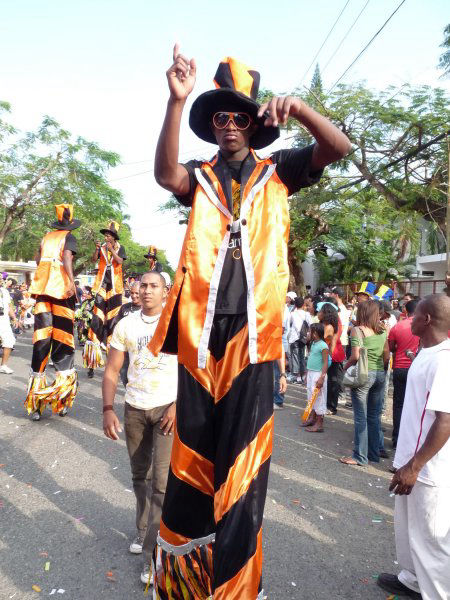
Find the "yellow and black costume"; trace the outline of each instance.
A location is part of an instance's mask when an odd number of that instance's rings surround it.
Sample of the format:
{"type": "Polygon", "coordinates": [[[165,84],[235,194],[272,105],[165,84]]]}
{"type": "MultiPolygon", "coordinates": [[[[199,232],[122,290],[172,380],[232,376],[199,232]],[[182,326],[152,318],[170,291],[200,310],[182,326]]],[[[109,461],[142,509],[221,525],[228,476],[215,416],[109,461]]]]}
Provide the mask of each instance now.
{"type": "MultiPolygon", "coordinates": [[[[282,315],[289,277],[287,254],[289,231],[288,195],[318,180],[320,173],[310,176],[309,167],[313,146],[302,150],[282,151],[261,160],[252,149],[242,163],[227,162],[220,152],[210,161],[192,161],[186,165],[191,181],[191,193],[178,200],[192,208],[174,284],[149,348],[155,354],[160,351],[178,354],[179,370],[176,428],[160,529],[153,565],[155,598],[188,599],[253,600],[262,597],[262,523],[272,447],[273,425],[273,361],[282,357],[282,315]]],[[[256,116],[259,74],[232,59],[226,59],[219,67],[215,79],[217,90],[202,95],[193,103],[189,124],[201,138],[211,142],[210,119],[216,110],[246,111],[259,126],[249,142],[260,149],[275,140],[279,133],[277,128],[265,128],[256,116]]]]}
{"type": "Polygon", "coordinates": [[[157,253],[158,251],[156,247],[150,244],[148,252],[143,256],[148,259],[148,271],[155,271],[159,273],[163,272],[163,267],[161,263],[157,259],[157,253]]]}
{"type": "Polygon", "coordinates": [[[69,232],[80,226],[80,221],[73,219],[73,206],[66,204],[56,205],[57,221],[51,225],[57,230],[46,234],[41,242],[39,263],[29,291],[36,300],[34,311],[35,316],[33,342],[33,351],[27,397],[25,403],[28,413],[42,413],[47,404],[51,404],[53,412],[61,413],[72,406],[77,390],[77,374],[74,368],[74,313],[76,299],[71,281],[63,263],[63,255],[65,250],[71,251],[73,256],[77,251],[76,238],[69,232]],[[56,379],[52,385],[47,385],[45,369],[50,355],[56,370],[56,379]]]}
{"type": "MultiPolygon", "coordinates": [[[[85,344],[83,354],[83,366],[92,369],[103,366],[102,348],[107,349],[114,327],[115,319],[122,304],[123,282],[122,265],[116,261],[104,242],[100,247],[98,254],[98,272],[92,288],[92,294],[95,298],[92,318],[88,334],[88,339],[85,344]]],[[[109,233],[115,238],[115,251],[122,260],[126,260],[126,255],[124,247],[120,245],[118,232],[120,225],[116,222],[111,222],[106,229],[100,229],[101,233],[109,233]]]]}

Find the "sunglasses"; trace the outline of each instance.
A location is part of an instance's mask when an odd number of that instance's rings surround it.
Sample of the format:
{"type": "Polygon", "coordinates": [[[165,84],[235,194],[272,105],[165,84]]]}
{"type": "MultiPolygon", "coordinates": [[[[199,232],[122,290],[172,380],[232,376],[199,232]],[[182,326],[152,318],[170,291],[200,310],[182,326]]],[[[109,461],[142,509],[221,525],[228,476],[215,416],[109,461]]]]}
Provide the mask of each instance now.
{"type": "Polygon", "coordinates": [[[216,112],[213,117],[213,122],[214,126],[218,129],[222,129],[226,128],[231,121],[235,126],[239,130],[246,130],[250,125],[252,121],[249,115],[245,113],[237,112],[216,112]]]}

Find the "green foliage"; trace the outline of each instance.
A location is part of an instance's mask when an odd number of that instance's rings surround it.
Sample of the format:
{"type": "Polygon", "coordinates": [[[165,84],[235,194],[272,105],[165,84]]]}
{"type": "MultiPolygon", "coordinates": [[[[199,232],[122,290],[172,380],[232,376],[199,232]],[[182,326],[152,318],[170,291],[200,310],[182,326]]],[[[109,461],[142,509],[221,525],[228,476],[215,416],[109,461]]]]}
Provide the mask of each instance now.
{"type": "Polygon", "coordinates": [[[324,90],[323,89],[323,85],[321,76],[319,66],[320,65],[316,64],[315,70],[311,81],[310,90],[318,94],[323,94],[324,90]]]}
{"type": "MultiPolygon", "coordinates": [[[[445,138],[421,151],[416,150],[447,130],[450,117],[448,100],[442,89],[433,89],[427,86],[415,87],[406,85],[399,89],[390,88],[378,94],[361,84],[347,86],[342,85],[329,96],[320,93],[318,72],[314,74],[315,90],[310,89],[301,96],[305,101],[330,119],[347,134],[353,144],[353,150],[348,157],[326,170],[320,184],[302,191],[291,200],[291,231],[290,254],[291,272],[295,271],[294,262],[304,260],[309,249],[318,250],[326,244],[332,251],[345,255],[345,261],[331,260],[325,253],[317,251],[316,260],[323,280],[359,280],[363,275],[383,278],[389,273],[401,275],[411,268],[407,261],[413,259],[418,243],[418,216],[426,219],[442,232],[445,227],[445,220],[447,167],[445,138]],[[398,164],[387,166],[397,160],[398,164]]],[[[295,130],[295,146],[302,147],[313,142],[313,138],[305,128],[295,122],[288,125],[295,130]]]]}
{"type": "Polygon", "coordinates": [[[170,195],[169,199],[158,208],[162,212],[170,212],[174,213],[178,216],[180,225],[182,224],[186,224],[188,221],[190,213],[190,208],[184,206],[178,202],[174,195],[170,195]]]}
{"type": "Polygon", "coordinates": [[[330,257],[320,252],[316,252],[316,259],[321,275],[322,282],[331,281],[352,282],[372,278],[376,281],[405,277],[411,269],[407,256],[413,256],[418,249],[419,235],[416,218],[413,212],[406,210],[400,211],[394,207],[384,198],[372,190],[368,190],[359,197],[347,198],[343,196],[336,202],[331,203],[326,211],[326,219],[330,230],[321,237],[321,244],[332,249],[335,255],[330,257]]]}
{"type": "MultiPolygon", "coordinates": [[[[125,263],[125,270],[127,274],[136,273],[144,273],[148,271],[148,259],[143,256],[148,253],[148,246],[144,246],[135,242],[132,238],[131,231],[128,224],[124,224],[121,229],[120,234],[120,243],[122,243],[126,250],[127,256],[127,260],[125,263]]],[[[164,250],[158,249],[157,257],[159,262],[163,265],[163,270],[173,277],[174,273],[167,260],[164,250]]]]}
{"type": "Polygon", "coordinates": [[[442,77],[447,77],[450,73],[450,23],[444,28],[444,40],[441,46],[444,50],[440,57],[438,67],[444,71],[442,77]]]}
{"type": "MultiPolygon", "coordinates": [[[[75,218],[80,219],[83,225],[73,233],[78,238],[79,250],[74,263],[75,274],[93,267],[91,257],[95,247],[95,240],[102,239],[100,231],[111,219],[122,223],[120,237],[128,256],[125,266],[127,272],[143,272],[147,270],[147,261],[143,256],[148,249],[133,241],[121,193],[109,185],[106,179],[108,169],[119,164],[119,156],[115,153],[104,150],[95,143],[81,137],[75,138],[50,117],[46,116],[36,131],[20,134],[5,120],[0,118],[0,251],[3,258],[14,260],[33,260],[42,237],[50,228],[50,223],[55,220],[54,204],[67,203],[73,204],[75,218]]],[[[157,257],[171,276],[172,271],[162,250],[157,257]]],[[[11,111],[8,103],[0,102],[0,117],[11,111]]]]}

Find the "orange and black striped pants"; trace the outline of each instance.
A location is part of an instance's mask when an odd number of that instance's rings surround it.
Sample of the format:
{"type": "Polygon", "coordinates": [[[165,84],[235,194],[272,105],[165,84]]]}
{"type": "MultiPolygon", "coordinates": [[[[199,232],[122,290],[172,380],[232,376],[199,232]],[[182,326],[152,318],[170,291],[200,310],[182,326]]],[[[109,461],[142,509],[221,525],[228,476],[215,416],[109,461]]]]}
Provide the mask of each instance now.
{"type": "Polygon", "coordinates": [[[109,281],[96,293],[94,304],[93,314],[88,335],[88,339],[95,343],[102,343],[106,346],[109,342],[112,335],[115,323],[115,318],[119,311],[122,304],[122,294],[115,293],[109,281]]]}
{"type": "Polygon", "coordinates": [[[74,368],[74,322],[75,296],[65,299],[57,299],[50,296],[41,295],[36,298],[34,310],[35,322],[34,320],[33,350],[31,368],[33,372],[39,373],[45,370],[50,353],[56,370],[60,372],[74,368]]]}
{"type": "Polygon", "coordinates": [[[248,352],[248,328],[246,315],[215,316],[212,328],[206,369],[191,369],[179,364],[176,428],[158,541],[154,554],[156,598],[196,599],[212,597],[216,600],[255,600],[262,595],[262,521],[268,481],[273,433],[273,363],[250,364],[248,352]]]}

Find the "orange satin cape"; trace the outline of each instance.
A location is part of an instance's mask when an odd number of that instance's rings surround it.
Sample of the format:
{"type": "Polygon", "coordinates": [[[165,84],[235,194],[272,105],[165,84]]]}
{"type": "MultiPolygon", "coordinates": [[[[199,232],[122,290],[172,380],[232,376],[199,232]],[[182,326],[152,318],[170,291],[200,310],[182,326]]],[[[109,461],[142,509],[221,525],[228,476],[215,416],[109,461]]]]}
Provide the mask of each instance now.
{"type": "MultiPolygon", "coordinates": [[[[118,264],[113,258],[109,258],[106,244],[103,244],[100,249],[100,254],[98,272],[91,292],[96,295],[102,286],[106,270],[107,267],[112,269],[112,288],[114,294],[122,294],[123,287],[122,264],[118,264]]],[[[118,244],[118,249],[120,248],[120,244],[118,244]]]]}
{"type": "Polygon", "coordinates": [[[208,353],[207,349],[214,311],[217,292],[231,230],[241,227],[241,247],[248,287],[247,308],[249,328],[249,354],[251,364],[281,359],[282,316],[289,277],[287,246],[289,235],[289,222],[288,189],[278,178],[272,158],[259,159],[252,150],[245,161],[247,173],[241,180],[241,216],[236,222],[228,209],[226,185],[231,191],[231,177],[220,153],[211,161],[203,163],[195,172],[197,183],[188,225],[173,286],[149,347],[153,354],[163,351],[178,354],[179,363],[195,368],[205,368],[208,353]]]}
{"type": "Polygon", "coordinates": [[[71,283],[62,261],[66,237],[70,231],[65,230],[51,231],[45,235],[41,242],[40,254],[41,258],[29,290],[30,294],[35,297],[39,295],[47,295],[57,299],[65,299],[69,297],[74,293],[71,290],[71,283]]]}

